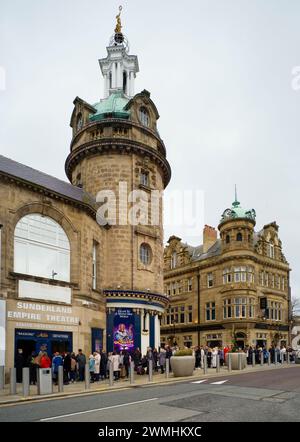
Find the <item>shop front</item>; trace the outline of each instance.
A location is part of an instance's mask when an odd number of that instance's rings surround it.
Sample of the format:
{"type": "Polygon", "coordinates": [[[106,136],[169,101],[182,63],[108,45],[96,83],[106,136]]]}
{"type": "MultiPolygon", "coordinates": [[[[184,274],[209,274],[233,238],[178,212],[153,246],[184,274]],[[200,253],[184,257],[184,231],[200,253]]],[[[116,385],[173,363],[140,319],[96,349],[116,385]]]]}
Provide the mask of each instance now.
{"type": "Polygon", "coordinates": [[[88,356],[93,351],[103,349],[103,345],[105,322],[105,316],[97,310],[78,305],[67,305],[25,300],[20,301],[16,300],[6,300],[5,313],[3,328],[5,331],[4,349],[0,349],[7,370],[14,365],[15,357],[18,349],[22,349],[25,361],[33,351],[36,355],[41,351],[46,351],[50,357],[56,352],[62,353],[69,352],[73,352],[77,353],[80,348],[88,356]]]}
{"type": "Polygon", "coordinates": [[[49,331],[41,330],[37,330],[15,329],[15,353],[20,349],[22,349],[25,360],[33,353],[37,354],[41,351],[45,351],[48,355],[52,355],[56,352],[62,353],[71,352],[73,348],[73,334],[69,332],[49,331]]]}

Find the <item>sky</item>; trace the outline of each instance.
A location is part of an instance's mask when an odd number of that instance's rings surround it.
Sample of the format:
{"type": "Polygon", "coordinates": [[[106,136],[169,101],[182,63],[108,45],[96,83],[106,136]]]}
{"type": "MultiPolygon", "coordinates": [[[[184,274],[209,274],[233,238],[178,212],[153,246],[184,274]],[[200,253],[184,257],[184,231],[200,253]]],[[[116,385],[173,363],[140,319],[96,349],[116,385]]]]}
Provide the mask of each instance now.
{"type": "Polygon", "coordinates": [[[138,55],[140,71],[137,75],[135,91],[148,90],[160,113],[159,132],[165,143],[173,176],[165,194],[167,199],[175,190],[193,192],[202,210],[192,231],[181,225],[165,225],[165,241],[172,233],[193,245],[201,244],[203,223],[217,227],[221,214],[233,201],[235,183],[238,189],[238,198],[244,208],[255,208],[257,215],[256,231],[271,221],[277,221],[284,252],[292,269],[291,277],[292,295],[300,298],[300,237],[299,233],[300,207],[299,188],[300,144],[300,2],[296,0],[176,0],[117,0],[2,0],[0,6],[0,153],[35,168],[65,180],[64,163],[69,151],[71,132],[69,125],[74,99],[77,95],[91,104],[102,98],[103,86],[98,59],[106,56],[106,47],[113,32],[119,4],[123,6],[122,17],[123,31],[130,41],[130,53],[138,55]]]}

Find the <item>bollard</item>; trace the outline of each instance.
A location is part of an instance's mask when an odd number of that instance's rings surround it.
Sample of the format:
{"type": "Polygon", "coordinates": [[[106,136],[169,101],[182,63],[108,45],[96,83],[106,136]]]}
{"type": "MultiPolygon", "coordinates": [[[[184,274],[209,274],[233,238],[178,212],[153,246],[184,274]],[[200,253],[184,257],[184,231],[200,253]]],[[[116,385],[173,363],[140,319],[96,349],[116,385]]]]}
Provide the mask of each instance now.
{"type": "Polygon", "coordinates": [[[4,389],[5,385],[5,368],[4,366],[0,366],[0,390],[4,389]]]}
{"type": "Polygon", "coordinates": [[[134,384],[134,366],[135,368],[134,362],[131,362],[130,365],[130,384],[134,384]]]}
{"type": "Polygon", "coordinates": [[[40,388],[39,373],[39,369],[37,366],[36,371],[36,375],[37,385],[36,383],[37,387],[37,394],[40,395],[40,388]]]}
{"type": "Polygon", "coordinates": [[[242,370],[242,354],[240,353],[238,353],[238,370],[242,370]]]}
{"type": "Polygon", "coordinates": [[[26,397],[30,395],[30,374],[29,369],[28,367],[24,367],[22,370],[22,387],[23,397],[26,397]]]}
{"type": "Polygon", "coordinates": [[[207,374],[208,369],[207,368],[207,355],[204,355],[203,362],[203,373],[206,374],[207,374]]]}
{"type": "Polygon", "coordinates": [[[280,362],[283,366],[284,360],[284,356],[282,352],[280,354],[280,362]]]}
{"type": "Polygon", "coordinates": [[[148,381],[151,382],[152,382],[153,378],[153,362],[154,361],[150,360],[148,362],[148,381]]]}
{"type": "Polygon", "coordinates": [[[109,369],[109,386],[113,386],[114,382],[114,378],[113,367],[112,362],[110,362],[109,369]]]}
{"type": "Polygon", "coordinates": [[[253,352],[252,355],[252,367],[255,367],[256,363],[255,356],[255,352],[253,352]]]}
{"type": "Polygon", "coordinates": [[[10,394],[12,395],[16,395],[17,391],[16,384],[16,368],[10,368],[10,394]]]}
{"type": "Polygon", "coordinates": [[[231,353],[227,353],[228,355],[228,371],[231,372],[232,370],[232,366],[231,361],[232,363],[231,358],[231,353]]]}
{"type": "Polygon", "coordinates": [[[271,355],[269,351],[268,353],[268,366],[272,365],[271,364],[271,355]]]}
{"type": "Polygon", "coordinates": [[[90,377],[89,364],[85,364],[85,389],[89,389],[90,387],[90,377]]]}
{"type": "Polygon", "coordinates": [[[57,378],[58,384],[58,392],[63,392],[64,387],[63,384],[63,366],[59,366],[58,369],[58,374],[57,372],[58,380],[57,378]]]}
{"type": "Polygon", "coordinates": [[[263,366],[264,364],[264,355],[263,351],[261,351],[260,358],[260,365],[263,366]]]}
{"type": "Polygon", "coordinates": [[[216,358],[216,372],[219,373],[220,371],[220,355],[217,355],[216,358]]]}
{"type": "Polygon", "coordinates": [[[169,378],[170,366],[170,360],[168,357],[166,360],[166,364],[165,377],[168,378],[169,378]]]}
{"type": "Polygon", "coordinates": [[[290,363],[290,359],[289,352],[286,352],[286,361],[289,366],[290,363]]]}

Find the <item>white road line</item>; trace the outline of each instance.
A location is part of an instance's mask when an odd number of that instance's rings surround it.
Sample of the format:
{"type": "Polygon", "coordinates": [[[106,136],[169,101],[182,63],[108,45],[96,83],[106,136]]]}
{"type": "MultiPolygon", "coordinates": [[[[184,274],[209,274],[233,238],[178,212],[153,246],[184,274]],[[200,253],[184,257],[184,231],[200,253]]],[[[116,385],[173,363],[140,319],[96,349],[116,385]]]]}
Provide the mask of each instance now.
{"type": "Polygon", "coordinates": [[[190,382],[193,384],[200,384],[207,381],[207,379],[205,379],[203,380],[196,381],[190,382]]]}
{"type": "Polygon", "coordinates": [[[212,382],[211,385],[220,385],[225,383],[229,380],[221,380],[223,381],[212,382]]]}
{"type": "Polygon", "coordinates": [[[154,398],[150,399],[121,404],[107,407],[89,410],[62,415],[58,416],[40,419],[41,423],[42,421],[46,421],[53,420],[63,418],[73,416],[101,411],[127,406],[143,403],[157,400],[159,398],[154,398]]]}

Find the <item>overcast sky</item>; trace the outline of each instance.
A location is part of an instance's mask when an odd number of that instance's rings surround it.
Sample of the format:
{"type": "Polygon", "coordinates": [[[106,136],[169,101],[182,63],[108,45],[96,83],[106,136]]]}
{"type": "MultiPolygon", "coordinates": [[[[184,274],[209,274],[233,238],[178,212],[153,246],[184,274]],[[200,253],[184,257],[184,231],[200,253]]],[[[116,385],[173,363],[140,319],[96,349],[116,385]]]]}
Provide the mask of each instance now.
{"type": "MultiPolygon", "coordinates": [[[[231,205],[234,197],[234,183],[238,184],[238,197],[245,208],[255,208],[257,215],[257,230],[275,219],[279,225],[284,252],[293,270],[291,279],[293,294],[300,297],[300,224],[299,172],[300,164],[300,89],[292,73],[293,68],[300,66],[300,0],[163,0],[123,0],[123,30],[130,42],[130,52],[139,56],[140,71],[136,81],[136,93],[146,87],[160,112],[159,131],[167,147],[168,159],[172,168],[172,179],[166,194],[178,189],[204,192],[204,214],[199,222],[217,226],[224,209],[231,205]]],[[[78,96],[90,103],[98,101],[102,95],[103,85],[97,58],[106,57],[106,47],[115,27],[115,17],[121,0],[1,0],[0,9],[0,110],[0,153],[65,180],[64,162],[69,150],[71,135],[69,124],[74,98],[78,96]]],[[[198,232],[191,234],[182,226],[165,227],[165,240],[173,233],[194,245],[202,242],[202,224],[198,232]]]]}

